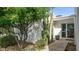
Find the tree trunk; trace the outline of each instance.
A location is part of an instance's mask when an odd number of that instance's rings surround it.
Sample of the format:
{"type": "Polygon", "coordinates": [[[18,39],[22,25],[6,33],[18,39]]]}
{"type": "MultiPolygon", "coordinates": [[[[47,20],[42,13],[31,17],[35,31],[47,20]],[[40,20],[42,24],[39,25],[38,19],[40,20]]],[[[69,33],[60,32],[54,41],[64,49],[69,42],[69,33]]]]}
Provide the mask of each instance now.
{"type": "Polygon", "coordinates": [[[20,43],[17,37],[15,37],[18,47],[21,48],[20,43]]]}
{"type": "Polygon", "coordinates": [[[4,49],[6,51],[7,51],[5,47],[4,49]]]}
{"type": "Polygon", "coordinates": [[[50,32],[49,36],[50,34],[49,38],[49,42],[52,42],[53,40],[53,16],[51,14],[50,23],[50,32]]]}

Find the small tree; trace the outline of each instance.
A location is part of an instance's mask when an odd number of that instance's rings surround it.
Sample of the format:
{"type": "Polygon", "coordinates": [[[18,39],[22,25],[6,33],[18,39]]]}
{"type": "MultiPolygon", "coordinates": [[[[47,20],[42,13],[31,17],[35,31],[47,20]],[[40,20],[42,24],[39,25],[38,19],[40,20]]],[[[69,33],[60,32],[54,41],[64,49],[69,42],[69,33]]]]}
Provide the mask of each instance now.
{"type": "Polygon", "coordinates": [[[3,7],[5,8],[0,8],[1,14],[0,12],[1,17],[0,18],[1,18],[0,22],[0,26],[3,28],[7,29],[10,34],[10,32],[13,33],[15,36],[15,32],[10,31],[9,29],[12,28],[16,28],[20,30],[19,34],[18,34],[20,38],[20,42],[18,38],[17,41],[19,48],[22,48],[24,44],[25,40],[27,40],[28,35],[27,37],[28,32],[28,28],[32,26],[34,22],[39,21],[42,19],[45,19],[43,18],[47,17],[49,9],[50,8],[43,8],[45,7],[41,8],[42,7],[38,8],[36,8],[32,7],[34,8],[30,7],[31,8],[21,7],[17,8],[17,7],[12,8],[8,7],[3,7]]]}
{"type": "Polygon", "coordinates": [[[28,31],[27,33],[29,26],[30,28],[33,24],[35,22],[45,18],[47,15],[46,11],[47,12],[48,12],[48,8],[16,8],[16,13],[18,17],[14,25],[16,25],[14,26],[20,30],[20,34],[18,34],[20,37],[20,41],[21,39],[20,44],[21,49],[22,48],[25,41],[26,40],[27,40],[28,35],[27,37],[28,31]],[[23,37],[24,37],[24,38],[23,39],[23,37]]]}

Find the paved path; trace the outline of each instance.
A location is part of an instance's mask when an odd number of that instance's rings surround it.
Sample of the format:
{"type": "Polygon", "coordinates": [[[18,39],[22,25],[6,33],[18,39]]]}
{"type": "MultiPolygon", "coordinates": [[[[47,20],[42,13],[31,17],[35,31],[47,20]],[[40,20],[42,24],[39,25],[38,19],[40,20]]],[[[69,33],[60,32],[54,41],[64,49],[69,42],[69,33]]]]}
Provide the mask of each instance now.
{"type": "Polygon", "coordinates": [[[47,45],[45,49],[42,50],[45,51],[43,50],[48,51],[64,51],[68,43],[68,41],[64,40],[56,40],[56,41],[51,43],[51,45],[50,43],[48,47],[47,45]]]}
{"type": "Polygon", "coordinates": [[[68,41],[64,40],[56,40],[56,41],[50,44],[49,45],[49,50],[52,51],[64,51],[68,43],[68,41]]]}

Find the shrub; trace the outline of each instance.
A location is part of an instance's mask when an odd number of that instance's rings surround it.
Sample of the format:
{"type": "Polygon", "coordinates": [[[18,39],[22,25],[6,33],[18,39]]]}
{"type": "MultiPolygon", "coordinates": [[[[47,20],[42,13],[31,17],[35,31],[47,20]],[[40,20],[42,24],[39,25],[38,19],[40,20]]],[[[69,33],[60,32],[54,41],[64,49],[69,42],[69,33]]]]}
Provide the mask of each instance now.
{"type": "Polygon", "coordinates": [[[39,50],[44,48],[45,45],[48,44],[49,33],[48,29],[44,29],[44,31],[42,33],[42,38],[36,42],[36,48],[40,49],[39,50]]]}
{"type": "Polygon", "coordinates": [[[7,48],[5,47],[11,46],[15,44],[16,44],[15,37],[11,35],[7,35],[9,36],[5,36],[1,38],[0,39],[0,46],[3,48],[7,48]]]}
{"type": "Polygon", "coordinates": [[[50,25],[46,24],[45,20],[43,23],[44,28],[43,26],[42,37],[42,38],[36,42],[36,48],[40,50],[41,48],[42,50],[47,43],[48,45],[49,33],[49,26],[50,25]]]}
{"type": "Polygon", "coordinates": [[[42,39],[48,44],[49,35],[49,31],[46,29],[45,29],[42,34],[42,39]]]}
{"type": "Polygon", "coordinates": [[[22,50],[24,51],[35,51],[35,48],[27,47],[22,50]]]}
{"type": "Polygon", "coordinates": [[[42,39],[41,39],[37,41],[36,44],[36,48],[40,50],[41,49],[43,49],[45,45],[45,41],[42,39]]]}

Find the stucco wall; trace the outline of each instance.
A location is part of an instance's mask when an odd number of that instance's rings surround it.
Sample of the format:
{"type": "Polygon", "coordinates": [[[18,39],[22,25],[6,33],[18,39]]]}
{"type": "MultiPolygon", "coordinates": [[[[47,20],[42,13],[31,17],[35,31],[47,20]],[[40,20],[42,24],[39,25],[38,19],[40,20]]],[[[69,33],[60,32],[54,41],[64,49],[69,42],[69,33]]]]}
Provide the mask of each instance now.
{"type": "Polygon", "coordinates": [[[76,50],[79,51],[79,7],[77,8],[76,9],[76,18],[75,22],[76,20],[75,25],[75,36],[76,42],[75,40],[76,46],[76,50]]]}
{"type": "Polygon", "coordinates": [[[74,23],[74,18],[70,18],[68,19],[60,20],[54,21],[53,31],[54,29],[53,33],[53,37],[55,40],[55,36],[58,35],[59,35],[61,39],[61,33],[62,27],[61,29],[61,24],[66,23],[74,23]]]}
{"type": "Polygon", "coordinates": [[[41,39],[42,35],[41,37],[43,29],[43,22],[42,21],[40,22],[36,22],[31,26],[33,27],[31,27],[27,30],[31,32],[28,33],[28,37],[26,41],[29,42],[35,43],[36,41],[41,39]]]}
{"type": "MultiPolygon", "coordinates": [[[[38,21],[40,22],[35,22],[32,26],[28,28],[28,37],[26,41],[31,43],[35,43],[36,41],[41,39],[42,35],[41,37],[43,29],[43,21],[38,21]]],[[[19,33],[21,31],[19,29],[15,28],[14,27],[14,32],[17,33],[19,33]]],[[[19,40],[20,38],[18,34],[17,34],[15,35],[18,36],[19,40]]]]}

